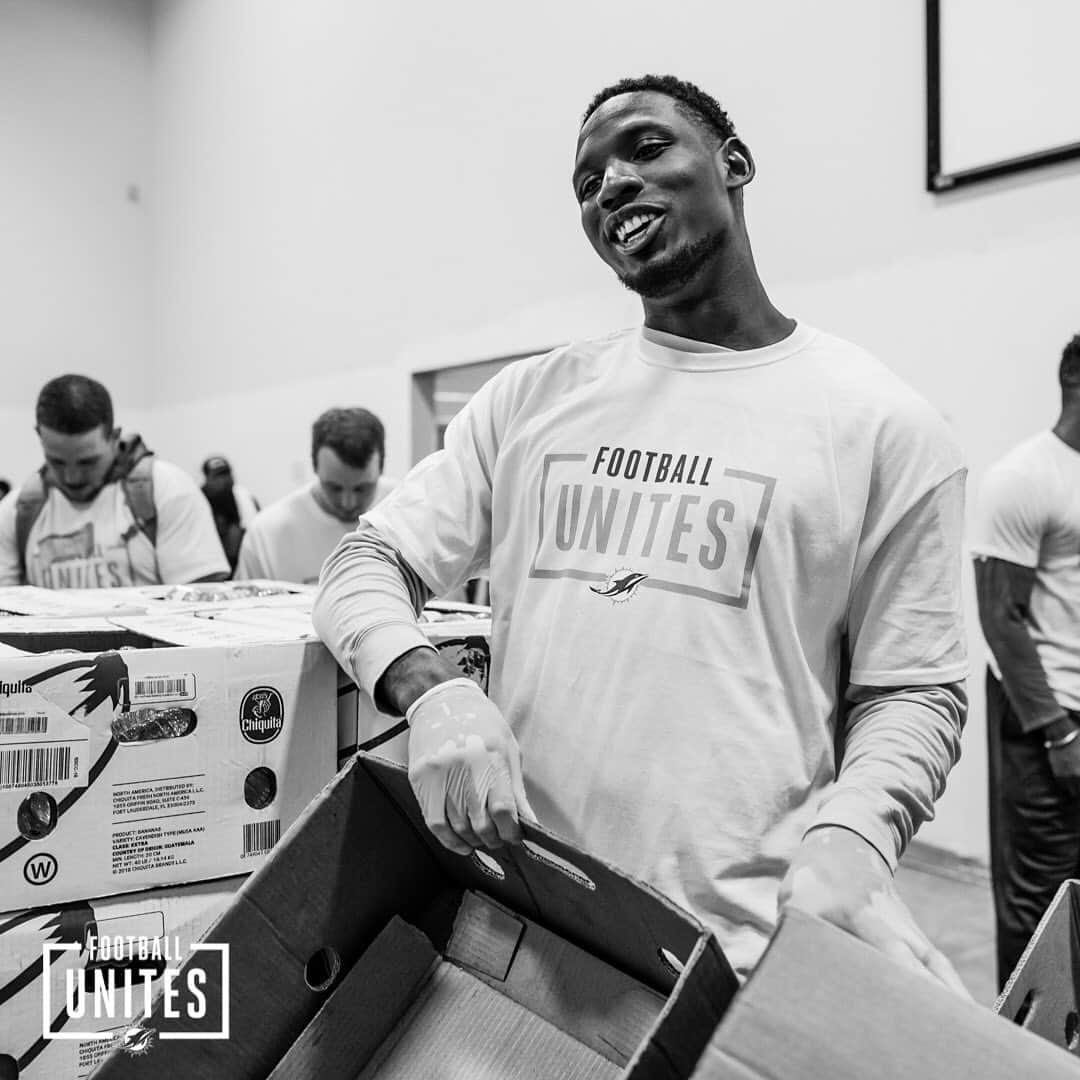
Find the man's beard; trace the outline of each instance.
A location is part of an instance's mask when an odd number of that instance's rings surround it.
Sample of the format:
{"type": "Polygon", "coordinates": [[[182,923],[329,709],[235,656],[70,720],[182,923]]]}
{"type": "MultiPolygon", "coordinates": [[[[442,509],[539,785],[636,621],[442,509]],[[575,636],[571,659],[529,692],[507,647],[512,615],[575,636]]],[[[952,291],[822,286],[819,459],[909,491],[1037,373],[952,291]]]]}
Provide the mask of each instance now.
{"type": "Polygon", "coordinates": [[[677,291],[692,281],[723,246],[724,240],[722,233],[716,232],[696,240],[669,254],[651,261],[637,270],[624,274],[618,274],[619,279],[626,288],[645,298],[659,298],[677,291]]]}

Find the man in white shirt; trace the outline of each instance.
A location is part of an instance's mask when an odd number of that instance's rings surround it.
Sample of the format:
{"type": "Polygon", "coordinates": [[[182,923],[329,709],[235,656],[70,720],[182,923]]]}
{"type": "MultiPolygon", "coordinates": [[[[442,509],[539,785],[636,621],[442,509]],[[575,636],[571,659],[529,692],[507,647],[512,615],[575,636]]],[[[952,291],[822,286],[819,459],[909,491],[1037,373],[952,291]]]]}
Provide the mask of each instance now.
{"type": "Polygon", "coordinates": [[[646,325],[512,364],[485,385],[446,430],[445,449],[422,461],[327,560],[314,613],[316,627],[342,664],[385,711],[407,716],[410,778],[429,827],[445,846],[462,854],[520,839],[520,816],[529,816],[636,875],[697,914],[716,934],[737,972],[756,963],[785,904],[812,911],[963,993],[954,970],[917,927],[893,886],[893,870],[911,835],[929,817],[958,753],[966,702],[959,557],[965,469],[953,436],[932,408],[864,350],[784,316],[769,300],[753,263],[742,192],[756,172],[752,157],[719,104],[696,87],[668,76],[647,76],[610,86],[593,99],[579,133],[572,181],[585,233],[600,256],[643,301],[646,325]],[[415,618],[424,599],[489,570],[493,611],[490,701],[427,647],[415,618]]]}
{"type": "Polygon", "coordinates": [[[1080,876],[1080,515],[1080,338],[1078,334],[1065,346],[1060,363],[1061,413],[1054,427],[1025,440],[987,471],[977,502],[971,547],[974,556],[980,619],[992,658],[986,676],[992,875],[996,915],[998,982],[1003,987],[1057,890],[1064,880],[1080,876]]]}
{"type": "Polygon", "coordinates": [[[36,406],[36,429],[45,457],[44,466],[0,502],[0,585],[30,584],[48,588],[93,588],[224,580],[230,571],[207,503],[194,481],[180,468],[153,455],[137,436],[126,436],[115,426],[111,396],[99,381],[72,373],[51,380],[41,389],[36,406]]]}
{"type": "Polygon", "coordinates": [[[312,465],[315,472],[314,480],[267,507],[254,518],[243,537],[235,578],[240,579],[266,578],[301,583],[316,583],[323,563],[342,537],[355,528],[359,517],[383,498],[394,487],[392,482],[382,476],[385,453],[385,431],[379,418],[364,408],[332,408],[319,415],[312,428],[312,465]]]}

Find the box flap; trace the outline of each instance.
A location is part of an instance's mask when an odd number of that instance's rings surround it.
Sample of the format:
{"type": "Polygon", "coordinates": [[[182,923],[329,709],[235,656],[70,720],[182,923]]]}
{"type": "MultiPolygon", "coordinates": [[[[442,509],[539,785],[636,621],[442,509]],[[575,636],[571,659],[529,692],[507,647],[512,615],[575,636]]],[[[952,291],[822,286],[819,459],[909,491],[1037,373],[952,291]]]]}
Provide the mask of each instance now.
{"type": "Polygon", "coordinates": [[[729,1080],[730,1076],[758,1080],[900,1080],[1015,1080],[1019,1077],[1047,1080],[1078,1080],[1080,1063],[981,1006],[968,1002],[930,978],[899,965],[865,943],[831,925],[797,911],[787,913],[762,960],[734,1002],[703,1054],[692,1080],[729,1080]]]}
{"type": "Polygon", "coordinates": [[[1075,1054],[1080,1046],[1080,986],[1080,880],[1064,882],[1043,917],[995,1005],[995,1011],[1026,1029],[1075,1054]]]}
{"type": "Polygon", "coordinates": [[[417,995],[440,960],[427,937],[395,916],[351,969],[271,1074],[267,1080],[295,1080],[299,1077],[353,1077],[362,1063],[369,1060],[393,1029],[398,1019],[417,995]]]}

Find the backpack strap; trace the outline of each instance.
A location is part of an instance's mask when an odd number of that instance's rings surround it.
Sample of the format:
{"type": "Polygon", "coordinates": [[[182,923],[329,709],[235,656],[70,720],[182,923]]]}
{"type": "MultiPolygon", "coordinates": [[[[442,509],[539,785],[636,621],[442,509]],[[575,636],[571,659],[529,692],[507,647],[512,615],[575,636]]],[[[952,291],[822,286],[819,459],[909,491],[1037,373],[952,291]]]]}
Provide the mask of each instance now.
{"type": "Polygon", "coordinates": [[[153,470],[153,451],[146,450],[144,455],[137,459],[121,482],[128,505],[137,527],[156,548],[157,523],[156,508],[154,499],[153,470]]]}
{"type": "Polygon", "coordinates": [[[25,584],[27,580],[26,551],[30,533],[45,504],[48,496],[46,471],[44,467],[31,475],[21,486],[16,500],[15,515],[15,536],[19,562],[20,580],[25,584]]]}

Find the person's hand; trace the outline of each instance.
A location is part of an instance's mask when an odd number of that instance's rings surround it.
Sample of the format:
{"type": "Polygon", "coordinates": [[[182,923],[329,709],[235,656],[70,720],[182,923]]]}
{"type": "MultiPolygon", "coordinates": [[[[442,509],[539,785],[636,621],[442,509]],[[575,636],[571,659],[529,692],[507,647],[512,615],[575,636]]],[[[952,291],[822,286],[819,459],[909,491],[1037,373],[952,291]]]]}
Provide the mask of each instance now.
{"type": "Polygon", "coordinates": [[[820,827],[806,834],[779,889],[778,910],[793,907],[823,919],[860,938],[908,968],[933,977],[967,999],[971,997],[948,960],[926,937],[897,893],[891,871],[877,850],[859,835],[842,827],[820,827]]]}
{"type": "Polygon", "coordinates": [[[408,774],[425,821],[438,840],[449,850],[466,855],[478,847],[494,848],[521,840],[519,816],[536,821],[524,791],[518,744],[500,711],[472,680],[460,678],[440,683],[419,697],[405,713],[409,725],[408,774]]]}
{"type": "Polygon", "coordinates": [[[1056,722],[1042,731],[1049,766],[1056,782],[1062,790],[1075,797],[1080,795],[1080,729],[1074,716],[1071,714],[1060,723],[1056,722]]]}

